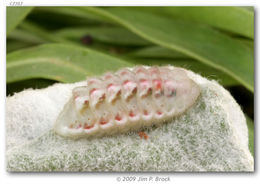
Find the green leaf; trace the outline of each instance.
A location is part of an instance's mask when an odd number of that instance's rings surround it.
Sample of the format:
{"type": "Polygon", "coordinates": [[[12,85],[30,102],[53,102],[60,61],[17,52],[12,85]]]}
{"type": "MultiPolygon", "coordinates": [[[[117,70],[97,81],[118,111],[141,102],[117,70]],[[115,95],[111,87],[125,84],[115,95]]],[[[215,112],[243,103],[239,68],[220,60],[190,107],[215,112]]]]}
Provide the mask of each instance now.
{"type": "Polygon", "coordinates": [[[213,6],[209,7],[205,6],[201,7],[180,7],[174,6],[176,7],[146,7],[136,8],[141,10],[163,15],[174,19],[178,19],[187,20],[191,22],[207,24],[217,28],[225,30],[234,33],[250,38],[254,38],[254,12],[250,10],[244,8],[231,6],[223,7],[225,6],[219,7],[213,6]]]}
{"type": "Polygon", "coordinates": [[[254,12],[254,7],[252,6],[238,6],[241,8],[245,9],[249,11],[254,12]]]}
{"type": "Polygon", "coordinates": [[[33,8],[34,7],[7,7],[7,13],[6,15],[7,17],[6,32],[7,37],[21,21],[28,15],[33,8]]]}
{"type": "Polygon", "coordinates": [[[83,80],[88,76],[97,75],[102,73],[106,71],[110,71],[115,70],[119,68],[127,66],[131,66],[131,64],[113,57],[88,49],[71,45],[53,44],[47,44],[27,49],[21,50],[11,53],[7,55],[7,62],[6,66],[7,70],[7,83],[19,81],[34,78],[42,78],[64,82],[74,82],[78,81],[83,80]]]}
{"type": "Polygon", "coordinates": [[[122,45],[141,46],[150,44],[151,43],[145,40],[133,33],[124,28],[120,27],[112,27],[98,26],[96,27],[80,27],[66,28],[55,32],[54,35],[60,37],[62,37],[68,39],[73,39],[79,41],[83,36],[87,35],[91,36],[94,40],[97,40],[101,42],[114,44],[118,45],[122,45]]]}
{"type": "Polygon", "coordinates": [[[253,54],[254,52],[254,41],[248,39],[240,38],[241,39],[236,39],[236,40],[249,48],[252,52],[253,54]]]}
{"type": "Polygon", "coordinates": [[[158,46],[150,46],[143,48],[139,49],[127,54],[128,57],[146,58],[162,58],[160,59],[167,58],[185,58],[185,59],[189,58],[189,57],[179,52],[171,50],[172,49],[165,48],[158,46]]]}
{"type": "Polygon", "coordinates": [[[105,16],[118,23],[124,26],[135,33],[148,40],[163,47],[178,51],[206,64],[222,71],[228,74],[245,86],[248,89],[253,92],[254,90],[254,62],[253,55],[249,48],[225,35],[220,33],[219,32],[204,25],[192,24],[183,21],[179,21],[142,12],[129,8],[107,8],[105,9],[89,7],[85,7],[85,10],[100,15],[105,16]]]}
{"type": "Polygon", "coordinates": [[[254,156],[254,123],[251,118],[250,118],[246,115],[247,124],[248,128],[249,144],[249,149],[252,155],[254,156]]]}
{"type": "MultiPolygon", "coordinates": [[[[173,59],[180,58],[185,59],[190,58],[189,56],[185,55],[182,53],[166,48],[158,46],[149,46],[135,50],[130,53],[127,54],[127,56],[141,58],[175,58],[173,59]]],[[[250,40],[246,39],[236,39],[237,41],[251,49],[253,53],[254,50],[254,42],[250,40]]]]}
{"type": "Polygon", "coordinates": [[[181,67],[190,70],[203,76],[209,79],[213,79],[217,81],[224,86],[231,86],[238,85],[239,83],[231,77],[221,71],[215,69],[211,67],[197,61],[190,59],[142,59],[138,58],[132,59],[131,58],[127,61],[134,63],[134,64],[151,65],[160,65],[158,66],[167,65],[171,65],[181,67]]]}
{"type": "Polygon", "coordinates": [[[65,43],[68,42],[68,41],[62,38],[55,36],[50,32],[42,28],[38,25],[34,23],[30,22],[24,21],[20,26],[22,29],[30,33],[31,33],[31,35],[40,39],[41,39],[46,42],[61,42],[65,43]]]}
{"type": "Polygon", "coordinates": [[[20,27],[22,30],[19,29],[16,31],[15,30],[13,35],[12,33],[10,39],[15,39],[20,40],[25,42],[29,42],[37,44],[50,43],[63,43],[70,44],[78,46],[80,46],[80,43],[72,42],[69,40],[65,39],[61,37],[56,36],[51,32],[42,28],[37,24],[31,22],[25,21],[20,25],[20,27]],[[18,30],[18,33],[15,32],[17,32],[18,30]]]}
{"type": "Polygon", "coordinates": [[[111,20],[99,15],[94,15],[90,13],[88,13],[83,9],[80,7],[61,7],[62,6],[57,7],[51,6],[53,7],[37,7],[35,11],[45,12],[45,14],[53,13],[55,14],[59,14],[76,18],[82,18],[87,20],[90,21],[90,20],[103,23],[111,23],[111,20]]]}
{"type": "Polygon", "coordinates": [[[40,6],[42,7],[35,7],[33,11],[29,14],[28,19],[32,22],[36,23],[41,26],[41,27],[46,29],[55,30],[67,27],[90,26],[99,25],[103,25],[107,23],[102,22],[92,19],[88,18],[85,13],[84,16],[77,16],[78,12],[77,10],[66,7],[46,7],[40,6]]]}
{"type": "MultiPolygon", "coordinates": [[[[8,37],[8,39],[19,41],[30,43],[31,43],[39,44],[44,43],[48,41],[42,37],[41,37],[36,34],[26,30],[22,29],[15,29],[8,37]]],[[[7,45],[9,44],[7,41],[7,45]]]]}
{"type": "Polygon", "coordinates": [[[9,39],[8,38],[6,47],[7,53],[20,49],[30,47],[34,46],[33,45],[32,43],[24,42],[17,40],[13,40],[9,39]]]}

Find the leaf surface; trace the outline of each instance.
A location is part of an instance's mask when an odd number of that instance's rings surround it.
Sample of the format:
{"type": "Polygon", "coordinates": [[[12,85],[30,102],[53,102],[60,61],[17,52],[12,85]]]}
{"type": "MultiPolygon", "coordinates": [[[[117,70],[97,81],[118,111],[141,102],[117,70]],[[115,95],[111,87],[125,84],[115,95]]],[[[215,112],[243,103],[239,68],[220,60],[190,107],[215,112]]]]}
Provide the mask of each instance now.
{"type": "Polygon", "coordinates": [[[88,76],[98,75],[106,71],[112,71],[127,66],[131,66],[131,63],[126,62],[122,60],[115,58],[105,54],[88,49],[72,45],[52,44],[47,44],[39,46],[14,52],[7,55],[7,83],[19,81],[34,78],[42,78],[65,82],[65,83],[78,81],[83,80],[88,76]]]}
{"type": "Polygon", "coordinates": [[[28,15],[33,8],[34,7],[7,7],[6,14],[7,18],[6,31],[6,35],[8,36],[22,20],[28,15]]]}
{"type": "Polygon", "coordinates": [[[162,15],[167,16],[174,19],[180,19],[189,21],[193,23],[200,23],[207,24],[212,26],[226,31],[244,36],[250,38],[254,39],[254,9],[250,10],[245,8],[232,6],[201,6],[193,7],[185,6],[187,7],[177,6],[170,6],[166,7],[138,7],[137,9],[144,11],[152,12],[153,13],[162,15]]]}
{"type": "Polygon", "coordinates": [[[249,144],[249,149],[252,155],[254,156],[254,123],[251,118],[246,115],[247,124],[248,128],[249,144]]]}
{"type": "Polygon", "coordinates": [[[191,24],[187,22],[170,19],[128,8],[105,8],[105,9],[89,7],[85,7],[86,11],[104,16],[122,25],[142,37],[156,44],[185,54],[197,60],[222,71],[228,74],[245,86],[248,89],[253,92],[254,90],[254,60],[252,51],[250,49],[239,42],[205,25],[191,24]]]}

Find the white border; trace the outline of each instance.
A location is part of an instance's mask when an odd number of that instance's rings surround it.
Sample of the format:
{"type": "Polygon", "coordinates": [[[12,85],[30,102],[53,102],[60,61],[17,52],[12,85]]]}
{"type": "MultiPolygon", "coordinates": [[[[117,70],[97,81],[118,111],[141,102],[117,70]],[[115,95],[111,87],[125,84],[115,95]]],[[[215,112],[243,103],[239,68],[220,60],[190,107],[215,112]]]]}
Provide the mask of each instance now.
{"type": "MultiPolygon", "coordinates": [[[[20,0],[15,0],[18,2],[23,2],[24,6],[56,6],[54,5],[61,6],[251,6],[256,4],[257,0],[213,0],[209,1],[203,0],[195,0],[197,1],[191,0],[177,0],[179,1],[173,0],[24,0],[18,1],[20,0]]],[[[4,5],[9,6],[11,2],[15,2],[12,0],[6,0],[4,5]]]]}
{"type": "MultiPolygon", "coordinates": [[[[126,184],[116,180],[116,176],[128,176],[132,175],[139,176],[170,176],[172,181],[168,182],[159,182],[159,184],[175,185],[230,185],[243,185],[241,186],[250,185],[259,185],[260,183],[258,169],[258,156],[256,162],[256,173],[252,174],[233,174],[215,174],[217,173],[211,174],[208,173],[204,174],[197,174],[188,173],[178,174],[174,173],[166,174],[153,174],[145,173],[147,174],[128,173],[124,174],[114,173],[100,174],[96,173],[60,174],[55,173],[41,174],[32,173],[12,174],[5,172],[5,141],[4,143],[5,134],[4,109],[6,80],[5,71],[5,60],[6,52],[5,43],[6,39],[5,28],[6,18],[5,11],[5,7],[10,5],[11,0],[0,0],[0,22],[1,26],[0,35],[0,53],[1,51],[0,70],[1,79],[0,84],[1,89],[0,97],[1,99],[0,114],[0,148],[1,152],[0,157],[0,181],[1,185],[24,185],[28,186],[49,185],[86,185],[91,185],[99,183],[117,185],[126,184]]],[[[86,0],[22,0],[24,6],[84,6],[121,6],[125,5],[132,6],[168,6],[224,6],[255,6],[256,14],[256,32],[258,29],[257,11],[259,7],[259,1],[255,0],[214,0],[210,1],[196,0],[196,4],[194,0],[179,1],[163,0],[86,0]]],[[[145,184],[140,182],[131,182],[136,185],[145,184]]],[[[158,184],[155,182],[144,182],[153,185],[158,184]]],[[[259,147],[257,140],[256,152],[259,147]]],[[[256,34],[256,43],[258,43],[258,38],[256,34]]],[[[259,51],[255,51],[255,57],[259,51]]],[[[254,122],[257,126],[260,123],[254,122]]],[[[256,57],[255,63],[258,61],[256,57]]],[[[259,68],[255,70],[259,72],[259,68]]],[[[257,80],[257,88],[259,84],[257,80]]],[[[254,132],[258,134],[258,130],[254,132]]],[[[254,115],[257,116],[258,112],[254,115]]]]}

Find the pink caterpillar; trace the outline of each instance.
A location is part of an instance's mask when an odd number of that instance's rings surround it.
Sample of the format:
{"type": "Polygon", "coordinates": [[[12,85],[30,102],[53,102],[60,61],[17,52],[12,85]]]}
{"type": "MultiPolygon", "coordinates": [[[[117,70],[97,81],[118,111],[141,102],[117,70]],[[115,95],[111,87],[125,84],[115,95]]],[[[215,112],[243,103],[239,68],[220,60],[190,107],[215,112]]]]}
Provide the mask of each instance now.
{"type": "Polygon", "coordinates": [[[155,67],[138,66],[134,68],[124,68],[114,73],[109,72],[98,78],[89,78],[86,82],[86,86],[78,87],[74,88],[72,92],[72,96],[60,114],[55,124],[54,129],[58,134],[67,137],[72,137],[76,138],[81,137],[97,136],[110,135],[116,133],[139,129],[166,121],[186,111],[190,106],[194,104],[200,93],[200,88],[195,82],[188,77],[184,69],[169,66],[159,67],[155,67]]]}

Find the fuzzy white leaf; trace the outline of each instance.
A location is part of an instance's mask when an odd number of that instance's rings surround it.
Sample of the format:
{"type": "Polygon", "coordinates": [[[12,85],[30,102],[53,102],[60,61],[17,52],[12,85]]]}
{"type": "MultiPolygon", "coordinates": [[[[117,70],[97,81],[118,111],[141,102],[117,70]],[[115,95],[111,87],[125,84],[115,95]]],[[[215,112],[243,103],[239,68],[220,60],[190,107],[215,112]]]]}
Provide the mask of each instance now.
{"type": "Polygon", "coordinates": [[[57,84],[45,89],[37,90],[26,90],[11,97],[8,97],[6,103],[6,114],[7,170],[10,171],[254,171],[254,160],[248,149],[248,132],[245,117],[239,106],[228,92],[216,82],[208,80],[189,71],[188,74],[201,88],[201,95],[196,104],[181,116],[157,128],[149,128],[145,132],[148,136],[147,140],[139,138],[138,133],[122,134],[107,137],[88,139],[82,139],[76,140],[63,138],[53,132],[53,125],[59,113],[71,95],[71,90],[83,83],[67,84],[57,84]]]}

